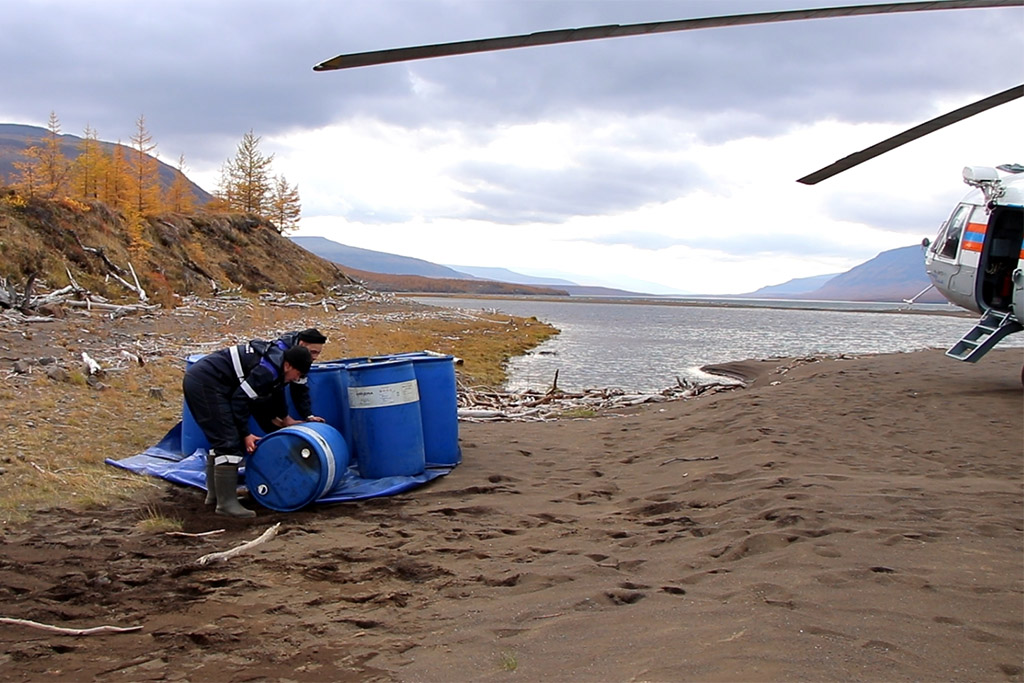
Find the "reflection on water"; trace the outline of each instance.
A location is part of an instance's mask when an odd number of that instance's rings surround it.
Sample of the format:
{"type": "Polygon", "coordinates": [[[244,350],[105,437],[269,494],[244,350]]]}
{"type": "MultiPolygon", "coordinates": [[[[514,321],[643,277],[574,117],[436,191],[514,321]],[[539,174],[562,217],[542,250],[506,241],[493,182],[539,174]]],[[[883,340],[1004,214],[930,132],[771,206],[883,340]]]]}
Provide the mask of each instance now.
{"type": "MultiPolygon", "coordinates": [[[[508,390],[533,389],[543,391],[549,387],[557,369],[559,387],[569,392],[598,387],[617,387],[632,391],[657,391],[676,384],[676,378],[695,379],[703,377],[698,368],[706,364],[740,360],[817,354],[860,354],[911,351],[929,348],[948,348],[973,326],[975,319],[938,315],[762,308],[743,308],[641,304],[438,298],[416,298],[420,302],[453,308],[496,310],[523,317],[534,316],[561,329],[561,333],[510,364],[508,390]]],[[[1004,340],[1000,346],[1024,346],[1024,333],[1004,340]]]]}

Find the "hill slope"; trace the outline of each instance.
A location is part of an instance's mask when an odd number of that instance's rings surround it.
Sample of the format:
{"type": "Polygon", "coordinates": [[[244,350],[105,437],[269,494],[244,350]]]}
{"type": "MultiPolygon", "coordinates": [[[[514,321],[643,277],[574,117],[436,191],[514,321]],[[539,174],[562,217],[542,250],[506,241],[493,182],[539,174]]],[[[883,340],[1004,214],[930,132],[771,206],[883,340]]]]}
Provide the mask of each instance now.
{"type": "Polygon", "coordinates": [[[135,295],[107,275],[114,274],[131,283],[133,270],[143,287],[156,302],[171,304],[176,294],[204,294],[237,287],[250,292],[262,291],[326,293],[330,287],[355,284],[337,265],[309,253],[279,234],[272,224],[250,215],[201,213],[186,216],[173,214],[147,219],[140,234],[131,235],[121,217],[99,201],[88,205],[66,200],[23,199],[12,192],[0,194],[0,276],[19,289],[32,278],[42,287],[57,288],[69,285],[69,274],[84,288],[108,298],[119,299],[135,295]]]}
{"type": "Polygon", "coordinates": [[[580,286],[568,280],[531,277],[502,268],[465,267],[463,271],[420,259],[349,246],[321,237],[304,237],[296,236],[289,239],[312,253],[339,264],[370,287],[384,291],[464,293],[489,294],[529,294],[588,296],[637,296],[636,292],[597,286],[580,286]]]}
{"type": "MultiPolygon", "coordinates": [[[[874,258],[829,280],[825,285],[800,297],[814,299],[860,301],[900,301],[915,296],[931,283],[925,270],[921,245],[915,245],[882,252],[874,258]]],[[[941,294],[933,290],[919,298],[921,302],[945,302],[941,294]]]]}
{"type": "Polygon", "coordinates": [[[745,296],[756,298],[790,297],[815,291],[823,286],[838,274],[825,275],[793,279],[781,284],[763,287],[745,296]]]}
{"type": "Polygon", "coordinates": [[[560,278],[531,276],[516,272],[505,268],[451,265],[450,267],[461,273],[465,273],[471,276],[511,283],[541,286],[565,287],[578,286],[576,282],[560,278]]]}
{"type": "Polygon", "coordinates": [[[323,237],[314,237],[294,236],[289,239],[305,249],[325,259],[356,270],[381,274],[402,275],[413,275],[432,278],[474,279],[472,276],[429,261],[345,245],[323,237]]]}
{"type": "MultiPolygon", "coordinates": [[[[765,287],[739,297],[764,298],[780,298],[805,300],[864,301],[889,301],[898,302],[915,296],[931,283],[925,270],[921,245],[914,245],[886,251],[844,273],[791,280],[782,284],[765,287]]],[[[933,289],[918,299],[921,303],[941,303],[947,300],[933,289]]]]}
{"type": "Polygon", "coordinates": [[[384,292],[394,292],[454,294],[476,294],[518,296],[525,295],[567,296],[567,292],[561,289],[517,284],[480,279],[469,280],[453,278],[438,278],[415,275],[400,275],[357,270],[346,267],[346,273],[371,289],[384,292]]]}

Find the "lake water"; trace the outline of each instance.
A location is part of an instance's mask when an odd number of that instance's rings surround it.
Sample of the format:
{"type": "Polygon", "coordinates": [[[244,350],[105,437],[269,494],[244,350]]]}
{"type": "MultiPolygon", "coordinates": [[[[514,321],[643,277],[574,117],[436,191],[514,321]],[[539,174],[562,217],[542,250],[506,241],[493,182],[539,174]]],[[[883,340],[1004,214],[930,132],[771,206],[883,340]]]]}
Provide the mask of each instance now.
{"type": "MultiPolygon", "coordinates": [[[[471,310],[495,310],[522,317],[535,317],[560,329],[560,334],[510,363],[507,390],[548,390],[557,369],[559,388],[566,391],[611,387],[640,392],[658,391],[676,385],[676,378],[695,380],[708,379],[699,369],[702,365],[741,360],[821,354],[864,354],[914,351],[929,348],[949,348],[974,325],[976,318],[934,314],[755,307],[684,306],[635,303],[575,302],[515,299],[416,298],[420,303],[471,310]]],[[[1024,332],[1001,342],[1000,347],[1024,347],[1024,332]]],[[[876,304],[878,310],[895,310],[896,305],[876,304]]],[[[836,309],[847,309],[851,304],[836,302],[836,309]]],[[[813,306],[829,307],[828,302],[816,302],[813,306]]],[[[928,305],[917,305],[917,309],[928,310],[928,305]]],[[[931,310],[950,308],[932,305],[931,310]]]]}

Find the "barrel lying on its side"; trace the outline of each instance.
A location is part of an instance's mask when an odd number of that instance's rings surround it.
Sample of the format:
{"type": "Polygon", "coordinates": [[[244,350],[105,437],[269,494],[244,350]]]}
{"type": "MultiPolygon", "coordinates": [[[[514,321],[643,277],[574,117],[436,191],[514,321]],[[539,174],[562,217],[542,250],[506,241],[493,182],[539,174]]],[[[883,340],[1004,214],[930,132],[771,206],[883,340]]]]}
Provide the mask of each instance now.
{"type": "Polygon", "coordinates": [[[345,440],[337,429],[325,423],[310,422],[280,429],[261,439],[255,451],[245,460],[245,482],[251,496],[263,506],[276,511],[294,511],[314,502],[336,486],[348,469],[349,455],[345,440]]]}

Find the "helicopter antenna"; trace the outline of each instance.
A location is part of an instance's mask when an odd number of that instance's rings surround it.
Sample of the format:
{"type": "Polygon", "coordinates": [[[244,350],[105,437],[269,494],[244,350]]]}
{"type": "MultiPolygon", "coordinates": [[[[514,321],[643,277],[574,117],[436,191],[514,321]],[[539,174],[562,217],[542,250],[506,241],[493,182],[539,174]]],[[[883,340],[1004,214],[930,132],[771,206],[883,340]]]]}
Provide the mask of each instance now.
{"type": "Polygon", "coordinates": [[[827,166],[801,178],[797,182],[809,185],[815,184],[898,147],[936,131],[942,128],[1018,98],[1024,96],[1024,84],[1021,84],[937,117],[904,131],[881,142],[847,156],[827,166]]]}
{"type": "Polygon", "coordinates": [[[344,54],[329,59],[314,66],[313,71],[328,71],[448,56],[602,39],[712,28],[796,21],[810,19],[924,11],[1020,6],[1024,5],[1024,0],[933,0],[925,2],[904,2],[743,14],[679,20],[671,20],[621,25],[617,24],[545,31],[519,35],[344,54]]]}

